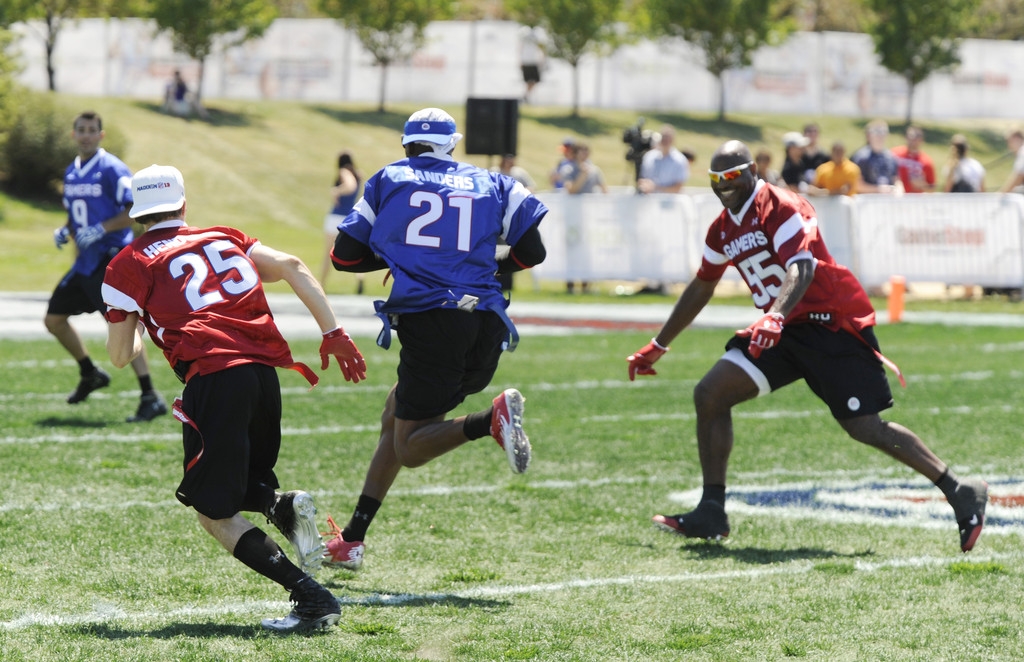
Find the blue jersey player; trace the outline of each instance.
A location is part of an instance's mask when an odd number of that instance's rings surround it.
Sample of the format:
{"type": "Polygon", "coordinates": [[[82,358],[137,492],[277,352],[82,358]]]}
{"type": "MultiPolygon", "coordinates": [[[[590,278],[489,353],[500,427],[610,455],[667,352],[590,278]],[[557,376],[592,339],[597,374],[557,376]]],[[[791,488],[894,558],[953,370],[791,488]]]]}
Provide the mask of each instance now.
{"type": "Polygon", "coordinates": [[[401,468],[420,466],[470,441],[492,436],[504,450],[513,471],[521,474],[529,465],[531,446],[522,426],[524,397],[516,388],[505,389],[488,409],[446,421],[445,416],[469,395],[482,391],[492,381],[502,349],[514,349],[518,336],[505,311],[507,304],[497,275],[536,266],[546,255],[538,226],[548,209],[515,179],[454,160],[451,152],[462,137],[448,112],[428,107],[409,116],[402,139],[406,158],[386,166],[366,181],[363,195],[341,225],[331,256],[336,269],[359,273],[388,268],[395,279],[388,299],[375,304],[385,327],[377,343],[388,348],[393,325],[401,344],[397,382],[385,401],[379,440],[352,518],[343,530],[328,518],[334,536],[327,544],[326,565],[356,569],[361,566],[367,529],[401,468]]]}
{"type": "MultiPolygon", "coordinates": [[[[80,382],[67,399],[68,404],[82,403],[94,390],[110,385],[110,375],[93,363],[79,335],[69,321],[70,316],[105,310],[101,290],[106,267],[112,258],[133,239],[128,211],[132,205],[131,172],[122,161],[99,146],[104,135],[101,116],[87,110],[74,119],[72,136],[77,146],[78,156],[65,171],[63,201],[68,213],[68,223],[54,231],[55,244],[59,249],[73,240],[77,250],[73,266],[58,284],[49,301],[44,323],[47,329],[79,364],[80,382]]],[[[141,395],[136,414],[127,418],[128,422],[149,421],[168,412],[161,395],[153,389],[145,351],[131,362],[140,384],[141,395]]]]}

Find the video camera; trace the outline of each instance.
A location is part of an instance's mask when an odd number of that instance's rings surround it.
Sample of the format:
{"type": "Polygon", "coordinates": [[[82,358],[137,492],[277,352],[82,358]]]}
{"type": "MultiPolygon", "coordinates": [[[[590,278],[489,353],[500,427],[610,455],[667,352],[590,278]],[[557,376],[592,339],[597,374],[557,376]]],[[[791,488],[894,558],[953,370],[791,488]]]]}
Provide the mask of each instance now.
{"type": "Polygon", "coordinates": [[[634,181],[638,180],[640,175],[641,165],[644,155],[653,148],[653,135],[651,131],[642,129],[646,119],[640,116],[635,125],[624,130],[623,133],[623,142],[630,146],[625,156],[626,160],[634,163],[634,181]]]}
{"type": "Polygon", "coordinates": [[[638,162],[642,160],[645,153],[653,148],[653,137],[651,131],[643,129],[645,118],[640,117],[635,125],[624,130],[623,133],[623,142],[630,146],[625,157],[628,161],[638,162]]]}

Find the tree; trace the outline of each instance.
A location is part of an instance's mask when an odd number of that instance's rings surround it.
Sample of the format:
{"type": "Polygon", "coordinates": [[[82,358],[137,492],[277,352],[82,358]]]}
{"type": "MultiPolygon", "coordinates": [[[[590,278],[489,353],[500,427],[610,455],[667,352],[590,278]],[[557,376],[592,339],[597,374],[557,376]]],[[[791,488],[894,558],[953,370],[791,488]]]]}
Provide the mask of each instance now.
{"type": "Polygon", "coordinates": [[[188,55],[199,63],[199,73],[196,92],[196,103],[200,104],[205,61],[212,52],[216,37],[225,37],[221,47],[229,48],[262,35],[276,17],[276,7],[267,0],[151,0],[149,14],[156,22],[161,31],[170,31],[175,50],[188,55]]]}
{"type": "Polygon", "coordinates": [[[863,32],[870,20],[870,12],[862,0],[788,0],[794,4],[793,13],[797,18],[799,29],[817,32],[831,31],[836,32],[863,32]]]}
{"type": "Polygon", "coordinates": [[[917,0],[868,0],[868,5],[876,13],[876,20],[868,26],[882,65],[905,80],[908,88],[906,113],[906,124],[911,124],[913,96],[916,86],[935,72],[949,69],[959,64],[959,39],[953,36],[961,33],[962,26],[977,7],[979,0],[947,0],[935,3],[922,3],[917,0]]]}
{"type": "Polygon", "coordinates": [[[8,131],[18,105],[16,94],[19,90],[15,78],[20,70],[18,63],[10,53],[10,48],[14,41],[14,35],[5,27],[4,17],[0,8],[0,146],[8,135],[8,131]]]}
{"type": "Polygon", "coordinates": [[[978,11],[972,12],[961,36],[985,39],[1014,40],[1024,38],[1024,4],[1019,0],[981,0],[978,11]]]}
{"type": "Polygon", "coordinates": [[[425,27],[434,20],[443,20],[452,16],[453,6],[452,0],[320,0],[321,10],[353,30],[365,49],[372,55],[375,65],[381,68],[378,111],[385,112],[387,72],[391,65],[408,59],[425,44],[425,27]]]}
{"type": "Polygon", "coordinates": [[[7,25],[17,22],[24,22],[31,25],[31,21],[42,21],[42,31],[37,33],[44,42],[49,91],[56,91],[55,78],[56,73],[53,61],[53,56],[60,32],[67,22],[83,16],[94,16],[103,15],[107,3],[103,0],[3,0],[3,5],[0,9],[0,24],[7,25]]]}
{"type": "Polygon", "coordinates": [[[546,55],[566,62],[573,68],[573,96],[572,117],[579,116],[579,63],[585,55],[603,50],[614,50],[618,43],[617,21],[622,17],[623,0],[511,0],[505,4],[513,18],[527,26],[543,28],[547,36],[546,55]]]}
{"type": "Polygon", "coordinates": [[[789,12],[793,7],[789,4],[781,4],[771,0],[719,0],[713,3],[702,0],[648,0],[647,6],[652,30],[657,34],[673,37],[680,37],[700,49],[704,56],[704,66],[719,82],[719,120],[725,120],[725,90],[723,76],[726,71],[751,65],[753,53],[762,46],[781,42],[794,28],[789,12]]]}

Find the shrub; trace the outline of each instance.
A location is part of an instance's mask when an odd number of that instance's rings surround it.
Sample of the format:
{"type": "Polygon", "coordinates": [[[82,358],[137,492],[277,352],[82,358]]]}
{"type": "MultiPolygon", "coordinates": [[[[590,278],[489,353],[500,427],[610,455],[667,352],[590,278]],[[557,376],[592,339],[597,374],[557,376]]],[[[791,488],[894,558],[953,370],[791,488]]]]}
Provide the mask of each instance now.
{"type": "Polygon", "coordinates": [[[49,98],[40,94],[22,92],[21,99],[0,151],[0,170],[4,173],[7,190],[12,194],[21,197],[52,197],[59,193],[64,171],[77,152],[70,130],[73,118],[57,108],[49,98]]]}
{"type": "MultiPolygon", "coordinates": [[[[64,172],[77,155],[77,147],[72,138],[72,127],[74,119],[80,111],[59,107],[48,94],[22,91],[19,95],[19,100],[4,139],[0,145],[0,167],[6,190],[13,195],[25,198],[52,198],[60,196],[64,172]]],[[[122,134],[109,132],[101,145],[115,154],[119,154],[124,142],[122,134]]]]}

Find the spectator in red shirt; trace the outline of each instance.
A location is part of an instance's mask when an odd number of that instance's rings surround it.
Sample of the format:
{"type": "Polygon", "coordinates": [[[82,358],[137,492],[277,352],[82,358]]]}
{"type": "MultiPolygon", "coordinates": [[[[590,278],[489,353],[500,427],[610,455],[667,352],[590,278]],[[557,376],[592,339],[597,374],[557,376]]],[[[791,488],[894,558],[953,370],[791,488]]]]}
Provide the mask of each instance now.
{"type": "Polygon", "coordinates": [[[924,139],[923,131],[918,127],[912,125],[907,128],[905,135],[907,144],[891,148],[892,154],[896,157],[898,164],[898,175],[906,193],[917,193],[934,191],[936,182],[934,165],[932,159],[925,153],[921,149],[924,139]]]}

